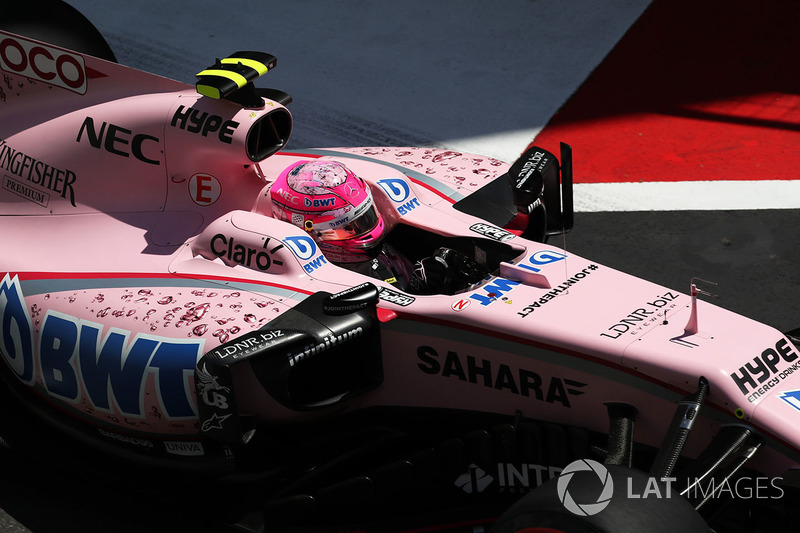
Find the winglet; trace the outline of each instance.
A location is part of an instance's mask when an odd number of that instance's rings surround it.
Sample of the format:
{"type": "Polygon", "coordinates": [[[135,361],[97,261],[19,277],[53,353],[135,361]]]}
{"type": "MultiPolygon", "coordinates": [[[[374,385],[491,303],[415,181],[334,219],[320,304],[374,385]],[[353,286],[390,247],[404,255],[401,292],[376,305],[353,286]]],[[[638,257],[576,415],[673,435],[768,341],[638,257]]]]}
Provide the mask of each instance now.
{"type": "MultiPolygon", "coordinates": [[[[196,84],[197,92],[201,95],[216,99],[229,98],[237,92],[247,87],[252,81],[265,74],[276,66],[277,60],[275,56],[263,52],[247,51],[238,51],[223,59],[218,59],[215,64],[197,74],[198,80],[196,84]]],[[[235,97],[230,99],[236,101],[240,100],[235,97]]]]}

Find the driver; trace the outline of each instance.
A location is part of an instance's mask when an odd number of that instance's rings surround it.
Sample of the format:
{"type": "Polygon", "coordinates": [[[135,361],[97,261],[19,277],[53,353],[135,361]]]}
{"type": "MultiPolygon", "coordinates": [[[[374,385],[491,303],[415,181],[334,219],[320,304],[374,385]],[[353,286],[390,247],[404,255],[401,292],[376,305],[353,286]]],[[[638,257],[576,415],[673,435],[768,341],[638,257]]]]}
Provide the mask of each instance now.
{"type": "Polygon", "coordinates": [[[412,264],[384,240],[386,227],[383,218],[377,210],[370,189],[364,181],[339,161],[300,161],[284,170],[270,189],[274,216],[302,228],[312,236],[328,260],[335,264],[393,284],[402,290],[415,294],[453,294],[479,282],[488,272],[462,253],[449,248],[439,248],[433,254],[412,264]]]}

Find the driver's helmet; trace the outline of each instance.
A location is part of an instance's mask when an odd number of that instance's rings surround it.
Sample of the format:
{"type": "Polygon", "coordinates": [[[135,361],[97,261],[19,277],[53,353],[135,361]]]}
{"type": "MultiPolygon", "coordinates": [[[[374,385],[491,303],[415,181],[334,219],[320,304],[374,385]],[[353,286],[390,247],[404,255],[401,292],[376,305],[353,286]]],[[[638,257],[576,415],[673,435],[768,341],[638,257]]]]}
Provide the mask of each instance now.
{"type": "Polygon", "coordinates": [[[384,230],[384,221],[376,209],[369,187],[342,163],[334,161],[301,161],[286,168],[272,185],[270,191],[275,217],[289,222],[309,232],[316,240],[327,257],[334,262],[359,262],[371,258],[370,251],[380,243],[384,230]]]}

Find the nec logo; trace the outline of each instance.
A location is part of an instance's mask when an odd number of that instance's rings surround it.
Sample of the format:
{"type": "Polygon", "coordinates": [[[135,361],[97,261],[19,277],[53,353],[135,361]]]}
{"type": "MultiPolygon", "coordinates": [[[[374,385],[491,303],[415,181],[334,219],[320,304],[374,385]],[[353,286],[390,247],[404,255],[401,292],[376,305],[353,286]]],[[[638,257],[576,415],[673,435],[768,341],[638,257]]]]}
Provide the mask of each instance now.
{"type": "Polygon", "coordinates": [[[282,188],[278,188],[275,193],[286,201],[294,205],[300,205],[300,198],[297,196],[282,188]]]}
{"type": "Polygon", "coordinates": [[[133,131],[114,124],[103,122],[96,131],[94,120],[87,116],[82,124],[75,142],[81,143],[85,132],[87,140],[92,147],[104,150],[112,154],[128,158],[132,155],[136,159],[144,163],[160,166],[160,160],[155,158],[161,156],[160,141],[157,137],[142,133],[134,133],[133,131]]]}
{"type": "Polygon", "coordinates": [[[87,78],[85,66],[82,56],[74,54],[48,46],[17,38],[5,37],[0,42],[0,67],[4,70],[66,89],[81,94],[85,94],[87,89],[87,78]]]}

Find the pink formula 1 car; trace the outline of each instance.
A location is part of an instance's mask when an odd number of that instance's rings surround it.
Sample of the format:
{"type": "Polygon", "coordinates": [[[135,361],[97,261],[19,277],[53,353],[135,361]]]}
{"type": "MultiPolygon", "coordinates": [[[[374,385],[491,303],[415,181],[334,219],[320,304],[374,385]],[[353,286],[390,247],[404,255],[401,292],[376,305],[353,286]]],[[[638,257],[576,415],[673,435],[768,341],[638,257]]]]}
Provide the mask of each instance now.
{"type": "Polygon", "coordinates": [[[790,422],[800,408],[800,350],[797,338],[704,302],[701,281],[686,294],[626,275],[545,242],[572,227],[571,150],[563,144],[558,155],[533,145],[512,165],[475,155],[425,148],[354,148],[281,151],[292,131],[288,94],[252,83],[276,65],[275,57],[260,52],[236,52],[199,72],[196,88],[109,61],[15,33],[0,32],[0,235],[0,376],[25,430],[11,433],[5,440],[51,454],[66,449],[102,470],[161,472],[164,485],[202,481],[190,500],[218,510],[223,523],[254,513],[260,520],[238,521],[238,528],[267,531],[388,531],[425,526],[425,531],[710,531],[771,530],[786,522],[795,508],[800,426],[790,422]],[[414,264],[444,248],[466,258],[483,274],[476,282],[421,294],[392,279],[354,270],[326,255],[318,232],[276,215],[275,200],[312,211],[318,202],[273,184],[299,162],[339,162],[364,184],[384,226],[380,241],[414,264]],[[201,491],[214,482],[214,496],[201,491]]]}

